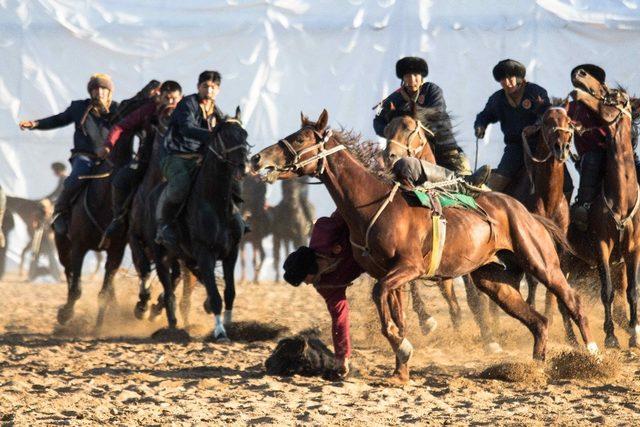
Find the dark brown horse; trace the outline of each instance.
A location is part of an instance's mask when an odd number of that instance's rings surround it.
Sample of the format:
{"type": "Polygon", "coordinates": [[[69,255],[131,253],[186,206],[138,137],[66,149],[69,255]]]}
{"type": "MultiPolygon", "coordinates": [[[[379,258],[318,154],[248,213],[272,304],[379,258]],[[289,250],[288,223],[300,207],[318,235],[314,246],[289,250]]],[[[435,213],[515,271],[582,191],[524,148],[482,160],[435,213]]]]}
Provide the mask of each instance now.
{"type": "MultiPolygon", "coordinates": [[[[403,197],[394,198],[396,185],[381,180],[363,166],[346,148],[340,134],[327,129],[328,113],[323,111],[316,123],[311,122],[302,115],[302,128],[252,157],[254,171],[264,171],[269,179],[289,179],[297,175],[315,175],[324,183],[349,228],[352,241],[367,248],[366,252],[354,249],[354,258],[369,274],[378,279],[372,293],[380,316],[382,331],[396,355],[395,377],[402,382],[409,379],[408,361],[413,349],[407,338],[403,308],[404,296],[401,288],[408,282],[424,276],[432,267],[432,223],[429,209],[411,207],[403,197]]],[[[560,263],[555,247],[555,241],[568,245],[561,232],[550,220],[529,213],[523,205],[510,197],[499,193],[487,192],[478,196],[477,201],[487,215],[461,209],[445,208],[447,220],[447,243],[443,249],[441,262],[437,264],[432,277],[445,279],[471,274],[475,284],[495,301],[508,313],[526,325],[534,337],[533,355],[537,360],[546,358],[547,320],[531,308],[514,288],[524,272],[531,274],[558,296],[567,306],[590,351],[597,352],[579,296],[569,287],[560,268],[560,263]]]]}
{"type": "MultiPolygon", "coordinates": [[[[422,108],[413,103],[410,114],[401,114],[392,119],[385,130],[387,138],[387,144],[383,153],[386,165],[390,167],[398,159],[404,157],[414,157],[435,164],[436,160],[433,151],[433,146],[441,140],[446,141],[451,139],[451,128],[447,125],[441,125],[451,122],[448,114],[436,109],[422,108]],[[422,125],[426,122],[429,127],[422,125]]],[[[463,280],[465,287],[468,305],[480,330],[481,338],[488,353],[501,352],[501,347],[494,338],[494,326],[488,322],[486,297],[479,293],[472,281],[470,276],[464,276],[463,280]]],[[[449,307],[449,311],[455,328],[457,328],[461,317],[461,310],[456,297],[453,286],[453,280],[439,280],[438,285],[449,307]]],[[[414,301],[420,299],[413,283],[411,289],[414,296],[414,301]]],[[[497,317],[494,309],[494,318],[497,317]]]]}
{"type": "MultiPolygon", "coordinates": [[[[201,164],[193,180],[193,184],[177,223],[180,245],[177,253],[170,253],[162,246],[154,244],[153,254],[157,274],[163,286],[164,302],[169,328],[161,332],[169,338],[182,333],[177,327],[174,290],[177,278],[172,274],[178,261],[182,262],[206,287],[207,299],[204,305],[206,310],[215,315],[215,328],[211,337],[217,341],[228,341],[225,326],[229,326],[235,297],[235,267],[244,226],[241,216],[234,213],[232,198],[233,179],[243,178],[246,172],[248,150],[247,133],[242,126],[239,107],[235,116],[218,123],[211,133],[211,140],[205,145],[201,164]],[[217,287],[215,270],[218,260],[222,263],[225,287],[223,300],[217,287]],[[225,308],[224,319],[222,315],[223,303],[225,308]]],[[[162,183],[152,191],[145,204],[145,217],[149,227],[154,230],[156,226],[155,214],[160,192],[165,188],[162,183]]]]}
{"type": "MultiPolygon", "coordinates": [[[[129,161],[132,151],[132,144],[117,144],[108,161],[104,161],[97,165],[89,176],[83,177],[86,181],[83,188],[72,204],[68,235],[55,234],[55,238],[59,259],[64,268],[68,287],[67,301],[58,311],[58,322],[65,325],[73,316],[75,303],[81,297],[81,277],[84,258],[88,250],[100,251],[100,245],[104,231],[112,219],[110,178],[116,168],[122,167],[129,161]]],[[[98,298],[99,307],[96,323],[96,333],[100,332],[107,309],[115,304],[115,290],[113,286],[114,277],[122,261],[126,244],[126,233],[115,235],[107,251],[107,257],[103,282],[98,298]]]]}
{"type": "Polygon", "coordinates": [[[630,313],[629,324],[629,347],[637,347],[640,328],[638,324],[637,301],[638,269],[640,265],[640,194],[634,162],[631,140],[632,130],[632,117],[629,96],[622,89],[610,89],[585,73],[578,72],[575,78],[580,88],[571,93],[576,101],[581,102],[598,114],[609,133],[605,170],[601,194],[592,203],[589,216],[588,230],[584,234],[570,226],[569,236],[574,246],[584,258],[597,263],[601,281],[601,297],[605,312],[604,329],[606,334],[605,345],[609,347],[619,347],[619,343],[614,331],[612,308],[614,296],[614,287],[612,281],[611,262],[622,261],[624,265],[621,277],[621,288],[626,289],[630,313]]]}
{"type": "Polygon", "coordinates": [[[246,281],[246,269],[245,248],[246,244],[250,244],[252,248],[253,278],[253,282],[257,283],[259,279],[259,275],[266,257],[266,253],[264,249],[263,241],[268,235],[272,233],[273,219],[266,204],[266,184],[254,175],[250,175],[245,178],[243,188],[243,197],[244,201],[243,218],[251,225],[251,232],[245,235],[240,249],[241,275],[240,282],[246,281]]]}

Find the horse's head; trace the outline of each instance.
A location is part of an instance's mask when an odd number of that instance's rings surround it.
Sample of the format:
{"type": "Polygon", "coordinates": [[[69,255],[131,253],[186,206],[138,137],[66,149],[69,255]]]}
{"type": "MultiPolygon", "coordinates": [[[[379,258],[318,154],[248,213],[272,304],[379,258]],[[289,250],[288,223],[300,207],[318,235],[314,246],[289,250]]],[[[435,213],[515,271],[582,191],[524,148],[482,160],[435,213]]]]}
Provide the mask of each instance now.
{"type": "Polygon", "coordinates": [[[282,139],[275,144],[264,149],[251,158],[252,168],[255,172],[262,172],[267,180],[272,182],[278,179],[289,179],[296,176],[311,175],[320,175],[324,169],[324,157],[333,152],[325,149],[325,145],[331,136],[331,131],[327,128],[328,118],[327,110],[323,110],[317,121],[312,122],[301,112],[301,128],[297,131],[282,139]]]}
{"type": "Polygon", "coordinates": [[[570,156],[570,150],[576,127],[569,116],[565,107],[558,106],[549,108],[544,114],[542,118],[542,123],[540,129],[542,139],[545,144],[544,146],[556,160],[562,163],[567,161],[570,156]]]}
{"type": "Polygon", "coordinates": [[[232,174],[235,174],[236,178],[241,178],[245,176],[248,171],[248,161],[249,145],[247,141],[248,134],[242,125],[240,108],[237,107],[235,116],[218,123],[214,129],[213,136],[208,145],[208,151],[213,154],[220,163],[231,169],[232,174]]]}
{"type": "Polygon", "coordinates": [[[591,75],[580,68],[572,76],[572,82],[576,89],[571,92],[571,96],[577,101],[581,102],[600,116],[605,123],[609,124],[613,124],[624,115],[631,117],[631,108],[630,99],[627,93],[621,89],[610,89],[606,84],[599,81],[591,75]]]}
{"type": "MultiPolygon", "coordinates": [[[[423,158],[431,161],[433,156],[427,135],[434,136],[433,132],[423,125],[421,121],[414,115],[401,115],[393,118],[385,128],[384,133],[387,143],[386,147],[383,153],[386,165],[389,168],[398,160],[403,157],[410,157],[423,158]]],[[[411,109],[415,112],[415,108],[411,109]]]]}

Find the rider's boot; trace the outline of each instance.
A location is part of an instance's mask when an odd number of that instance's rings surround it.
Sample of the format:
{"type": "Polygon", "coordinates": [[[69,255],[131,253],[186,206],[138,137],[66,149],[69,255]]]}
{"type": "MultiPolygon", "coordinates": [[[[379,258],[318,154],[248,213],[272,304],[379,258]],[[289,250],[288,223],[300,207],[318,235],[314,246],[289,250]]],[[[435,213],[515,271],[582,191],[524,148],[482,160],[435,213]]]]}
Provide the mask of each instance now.
{"type": "Polygon", "coordinates": [[[155,242],[165,246],[170,251],[175,252],[178,244],[177,240],[177,236],[173,226],[181,205],[168,200],[165,189],[162,193],[159,199],[156,211],[157,231],[155,242]]]}

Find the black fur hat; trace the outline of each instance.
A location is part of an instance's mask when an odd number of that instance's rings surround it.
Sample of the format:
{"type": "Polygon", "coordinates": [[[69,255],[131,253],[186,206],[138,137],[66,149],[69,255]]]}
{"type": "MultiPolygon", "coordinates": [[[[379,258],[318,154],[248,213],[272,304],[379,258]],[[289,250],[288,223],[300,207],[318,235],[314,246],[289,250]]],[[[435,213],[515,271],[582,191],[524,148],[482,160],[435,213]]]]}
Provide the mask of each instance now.
{"type": "Polygon", "coordinates": [[[308,247],[302,246],[288,256],[283,265],[285,281],[294,286],[299,286],[308,274],[316,274],[318,271],[318,266],[316,260],[316,255],[314,251],[308,247]]]}
{"type": "Polygon", "coordinates": [[[417,57],[404,57],[397,61],[396,66],[396,74],[399,79],[402,79],[404,75],[412,73],[420,74],[425,78],[428,74],[428,67],[427,63],[424,59],[417,57]]]}
{"type": "Polygon", "coordinates": [[[504,78],[509,77],[524,78],[526,74],[526,67],[521,63],[517,61],[510,59],[506,59],[497,63],[493,70],[493,75],[494,79],[498,82],[504,78]]]}
{"type": "Polygon", "coordinates": [[[581,69],[593,77],[597,80],[602,84],[604,84],[606,79],[606,74],[604,70],[600,67],[596,65],[592,64],[581,64],[572,69],[571,74],[571,79],[573,83],[575,74],[581,69]]]}

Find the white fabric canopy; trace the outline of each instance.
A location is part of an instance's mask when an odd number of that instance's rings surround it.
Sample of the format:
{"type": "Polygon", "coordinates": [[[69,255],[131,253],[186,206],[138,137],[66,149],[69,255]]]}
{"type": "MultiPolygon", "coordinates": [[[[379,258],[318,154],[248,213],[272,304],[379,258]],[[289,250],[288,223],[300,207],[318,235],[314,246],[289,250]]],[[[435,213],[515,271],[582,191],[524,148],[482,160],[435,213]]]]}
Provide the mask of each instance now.
{"type": "MultiPolygon", "coordinates": [[[[300,109],[315,118],[326,106],[332,126],[351,128],[373,139],[372,106],[400,84],[394,74],[394,62],[403,55],[425,56],[431,69],[428,79],[440,85],[457,124],[458,139],[472,160],[474,154],[473,121],[491,93],[498,89],[490,73],[497,60],[512,56],[527,65],[527,78],[546,87],[551,95],[564,96],[570,89],[569,72],[577,63],[594,62],[606,68],[609,82],[624,84],[633,93],[640,85],[638,53],[640,49],[640,13],[637,0],[513,0],[509,1],[441,0],[181,0],[84,0],[0,0],[0,182],[10,194],[36,198],[48,193],[55,184],[48,164],[68,158],[73,127],[52,131],[20,132],[16,124],[22,119],[36,119],[64,110],[72,100],[86,97],[86,81],[93,72],[111,73],[116,86],[114,100],[130,96],[151,79],[177,79],[188,93],[194,91],[198,73],[205,69],[217,69],[224,75],[218,104],[229,113],[240,104],[251,141],[258,149],[298,129],[300,109]]],[[[504,148],[498,127],[491,127],[481,148],[479,162],[496,165],[504,148]]],[[[327,214],[334,207],[325,190],[315,185],[311,193],[320,214],[327,214]]]]}

